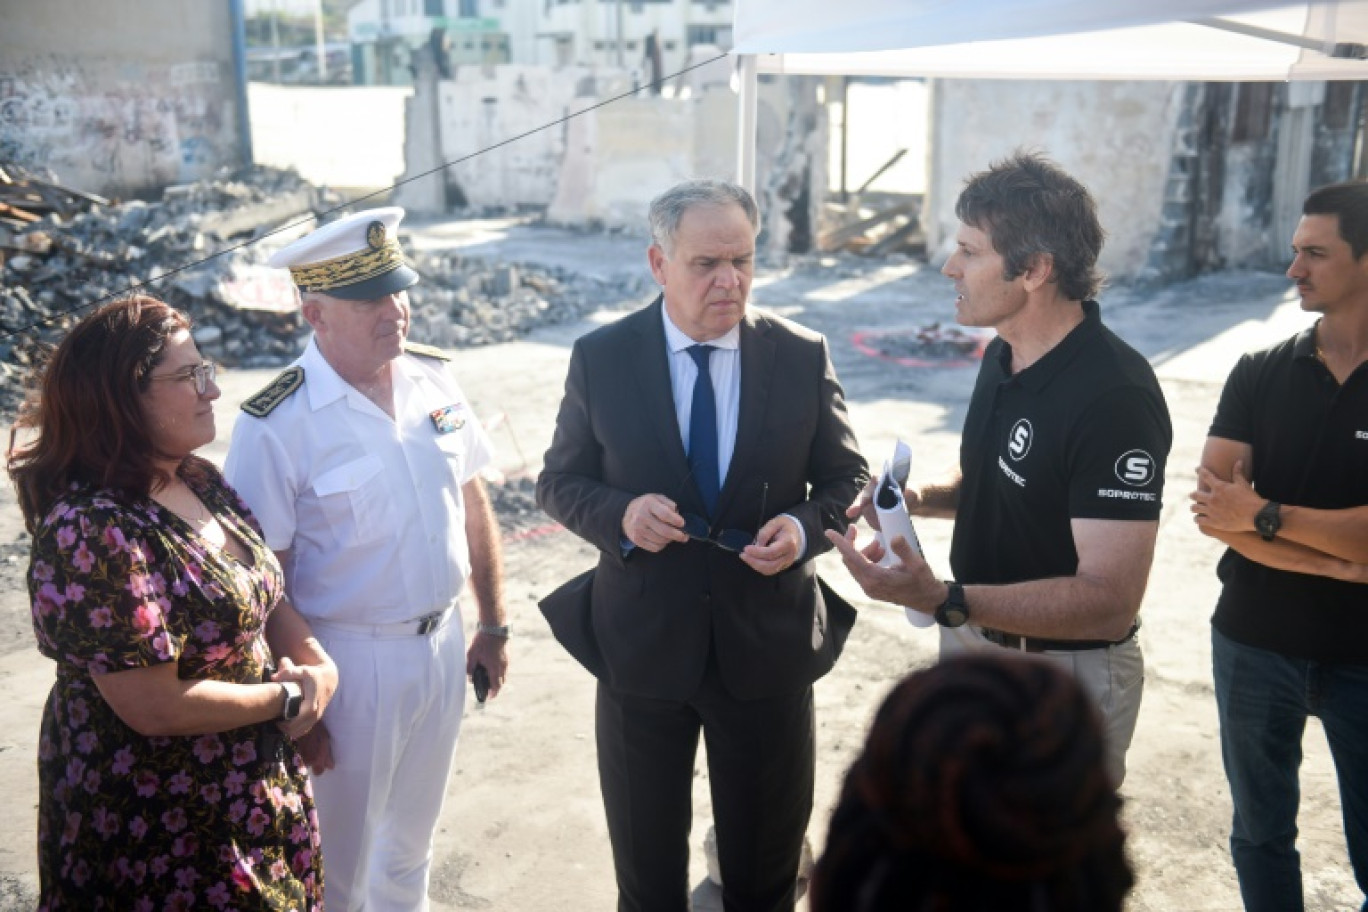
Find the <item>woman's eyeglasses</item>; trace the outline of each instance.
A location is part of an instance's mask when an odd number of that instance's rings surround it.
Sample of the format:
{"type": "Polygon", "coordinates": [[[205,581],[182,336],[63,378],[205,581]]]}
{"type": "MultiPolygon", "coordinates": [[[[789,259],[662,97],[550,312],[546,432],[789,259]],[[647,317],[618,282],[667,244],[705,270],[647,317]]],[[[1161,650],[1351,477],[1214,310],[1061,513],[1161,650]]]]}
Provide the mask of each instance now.
{"type": "Polygon", "coordinates": [[[202,396],[206,394],[209,383],[216,379],[217,367],[215,363],[203,360],[200,364],[174,374],[158,376],[152,375],[147,378],[151,381],[193,381],[196,394],[202,396]]]}

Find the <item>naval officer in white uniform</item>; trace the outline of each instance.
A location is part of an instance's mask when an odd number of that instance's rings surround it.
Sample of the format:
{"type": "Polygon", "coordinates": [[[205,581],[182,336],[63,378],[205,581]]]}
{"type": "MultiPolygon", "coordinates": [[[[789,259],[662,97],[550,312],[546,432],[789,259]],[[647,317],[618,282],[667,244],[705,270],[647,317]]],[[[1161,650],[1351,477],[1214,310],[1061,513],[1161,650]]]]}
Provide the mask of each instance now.
{"type": "Polygon", "coordinates": [[[269,265],[289,268],[313,335],[303,355],[266,388],[245,402],[233,434],[225,474],[254,512],[286,572],[287,591],[339,667],[339,686],[324,720],[299,745],[312,768],[325,863],[325,900],[329,912],[406,912],[426,909],[432,840],[457,742],[468,676],[483,665],[496,695],[508,669],[498,529],[478,471],[490,461],[491,445],[439,350],[406,343],[411,316],[406,291],[419,277],[405,262],[395,235],[402,208],[367,210],[327,225],[276,253],[269,265]],[[468,578],[473,585],[480,618],[467,652],[457,599],[468,578]]]}

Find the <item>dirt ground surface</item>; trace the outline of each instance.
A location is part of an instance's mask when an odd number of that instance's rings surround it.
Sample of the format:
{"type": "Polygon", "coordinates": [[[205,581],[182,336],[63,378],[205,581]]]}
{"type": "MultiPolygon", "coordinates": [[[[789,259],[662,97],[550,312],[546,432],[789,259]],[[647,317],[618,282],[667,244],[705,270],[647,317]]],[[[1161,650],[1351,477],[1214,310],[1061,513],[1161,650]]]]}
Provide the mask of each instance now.
{"type": "MultiPolygon", "coordinates": [[[[1129,852],[1139,875],[1129,910],[1155,912],[1240,909],[1239,897],[1226,846],[1231,806],[1220,760],[1210,668],[1209,618],[1219,588],[1213,571],[1219,547],[1196,532],[1186,508],[1195,465],[1225,376],[1239,354],[1289,335],[1308,323],[1278,275],[1214,275],[1151,293],[1122,288],[1102,294],[1104,320],[1153,361],[1164,386],[1175,428],[1157,556],[1143,610],[1147,687],[1124,790],[1129,852]]],[[[437,839],[431,893],[433,909],[552,912],[614,909],[615,891],[595,767],[592,717],[594,681],[555,643],[535,604],[542,595],[593,563],[593,549],[538,515],[506,533],[507,607],[515,631],[510,682],[502,695],[483,709],[470,705],[437,839]]],[[[873,465],[881,465],[899,435],[914,447],[913,480],[943,471],[957,459],[958,438],[974,376],[974,366],[920,367],[899,363],[896,342],[916,327],[953,320],[952,290],[934,268],[913,262],[869,262],[843,259],[760,272],[755,302],[827,334],[863,450],[873,465]]],[[[8,811],[0,820],[0,909],[32,909],[35,892],[36,739],[53,667],[33,649],[24,583],[28,546],[9,485],[0,492],[0,791],[8,811]]],[[[822,574],[862,611],[836,670],[817,684],[818,756],[816,808],[808,835],[819,852],[840,781],[882,696],[904,673],[935,661],[936,633],[909,627],[899,610],[865,600],[836,558],[821,557],[822,574]]],[[[519,342],[457,353],[455,368],[500,450],[499,468],[511,480],[534,477],[549,441],[573,339],[621,311],[606,310],[583,322],[544,329],[519,342]]],[[[422,245],[461,246],[470,254],[555,263],[603,273],[646,269],[643,240],[492,223],[429,226],[422,245]]],[[[1314,722],[1307,732],[1300,826],[1308,910],[1342,910],[1362,903],[1346,859],[1333,769],[1321,730],[1314,722]]],[[[692,876],[695,910],[721,909],[717,892],[707,881],[701,843],[711,815],[704,757],[696,765],[692,876]]],[[[218,440],[207,455],[221,462],[239,401],[270,379],[271,371],[243,371],[223,375],[218,440]]],[[[948,575],[949,524],[924,520],[917,528],[932,565],[948,575]]]]}

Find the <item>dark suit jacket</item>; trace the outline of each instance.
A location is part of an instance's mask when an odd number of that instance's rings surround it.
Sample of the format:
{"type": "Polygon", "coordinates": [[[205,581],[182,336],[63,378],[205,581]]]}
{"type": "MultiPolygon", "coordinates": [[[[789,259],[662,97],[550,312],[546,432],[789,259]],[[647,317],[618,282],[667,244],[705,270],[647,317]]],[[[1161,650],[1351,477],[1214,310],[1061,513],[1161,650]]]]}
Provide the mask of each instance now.
{"type": "Polygon", "coordinates": [[[543,599],[542,608],[561,642],[604,683],[625,693],[681,701],[696,692],[713,649],[727,691],[739,699],[755,699],[803,689],[832,667],[854,619],[854,609],[818,580],[812,558],[830,548],[823,530],[846,528],[844,512],[868,478],[823,337],[778,317],[749,310],[740,332],[740,404],[736,447],[719,496],[714,527],[756,531],[763,485],[768,482],[765,519],[786,512],[801,521],[808,549],[796,565],[770,578],[754,572],[735,555],[702,542],[673,543],[657,554],[636,548],[623,557],[622,519],[630,500],[644,493],[661,493],[676,501],[680,511],[707,515],[688,468],[672,396],[660,300],[575,342],[554,438],[537,485],[538,502],[549,515],[601,550],[598,567],[543,599]]]}

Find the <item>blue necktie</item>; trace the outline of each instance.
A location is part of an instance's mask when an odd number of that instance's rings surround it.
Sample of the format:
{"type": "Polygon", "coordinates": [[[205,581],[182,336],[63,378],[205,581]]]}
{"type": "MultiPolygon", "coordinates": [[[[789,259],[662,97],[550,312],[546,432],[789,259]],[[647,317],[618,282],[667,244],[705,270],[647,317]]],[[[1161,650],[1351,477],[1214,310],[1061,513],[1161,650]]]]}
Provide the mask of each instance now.
{"type": "Polygon", "coordinates": [[[689,452],[688,459],[692,475],[702,496],[709,516],[714,513],[720,488],[716,407],[713,386],[709,368],[710,355],[715,350],[713,346],[699,344],[686,349],[697,365],[698,371],[693,390],[689,431],[689,452]]]}

